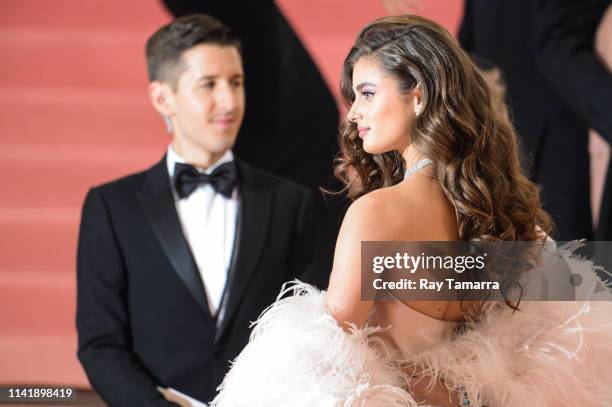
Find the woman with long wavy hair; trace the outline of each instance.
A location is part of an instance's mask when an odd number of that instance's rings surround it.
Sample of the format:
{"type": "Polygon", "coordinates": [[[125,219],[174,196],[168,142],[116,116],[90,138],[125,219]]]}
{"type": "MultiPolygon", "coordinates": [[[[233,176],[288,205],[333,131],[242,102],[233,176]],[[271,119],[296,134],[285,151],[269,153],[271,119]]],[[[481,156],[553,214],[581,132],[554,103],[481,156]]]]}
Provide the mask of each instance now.
{"type": "Polygon", "coordinates": [[[344,62],[340,90],[350,109],[340,131],[341,153],[335,171],[353,202],[344,219],[338,239],[328,291],[320,292],[305,284],[295,283],[261,316],[246,347],[227,376],[213,406],[292,406],[433,405],[437,406],[612,405],[612,391],[606,383],[612,361],[612,352],[606,349],[612,339],[609,303],[597,303],[586,310],[578,304],[532,306],[503,300],[495,304],[473,303],[467,307],[460,301],[382,301],[362,299],[360,252],[363,241],[474,241],[535,242],[548,240],[553,227],[549,216],[542,210],[538,188],[522,174],[516,134],[504,110],[499,109],[482,75],[448,31],[428,19],[409,15],[379,19],[363,29],[344,62]],[[589,341],[589,346],[574,347],[576,340],[589,341]]]}

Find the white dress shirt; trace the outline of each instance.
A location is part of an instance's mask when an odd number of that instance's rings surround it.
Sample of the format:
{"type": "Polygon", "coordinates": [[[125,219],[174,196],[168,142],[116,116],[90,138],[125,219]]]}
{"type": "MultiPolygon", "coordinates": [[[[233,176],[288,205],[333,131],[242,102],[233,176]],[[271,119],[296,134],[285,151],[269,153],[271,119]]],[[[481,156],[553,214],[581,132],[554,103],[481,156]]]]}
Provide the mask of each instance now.
{"type": "MultiPolygon", "coordinates": [[[[231,198],[227,198],[216,192],[210,184],[199,185],[194,192],[185,198],[179,199],[174,187],[173,179],[175,163],[185,163],[184,159],[178,155],[170,144],[167,153],[167,166],[174,197],[175,204],[181,223],[183,232],[187,240],[203,281],[211,315],[215,316],[221,310],[220,321],[223,312],[220,308],[230,265],[234,243],[239,200],[237,187],[234,188],[231,198]]],[[[219,160],[206,170],[197,170],[209,174],[220,165],[233,160],[233,153],[228,150],[219,160]]]]}

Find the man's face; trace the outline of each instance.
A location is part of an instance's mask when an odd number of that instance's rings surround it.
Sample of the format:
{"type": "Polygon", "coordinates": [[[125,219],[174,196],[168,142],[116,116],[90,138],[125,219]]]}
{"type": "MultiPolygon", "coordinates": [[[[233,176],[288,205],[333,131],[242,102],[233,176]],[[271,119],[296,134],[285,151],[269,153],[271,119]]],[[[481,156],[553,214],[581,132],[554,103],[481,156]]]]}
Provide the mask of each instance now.
{"type": "Polygon", "coordinates": [[[172,111],[170,115],[174,128],[173,144],[180,154],[187,155],[202,153],[217,156],[222,154],[233,146],[243,118],[245,105],[244,78],[240,53],[236,47],[201,44],[182,53],[176,89],[170,93],[172,111]]]}

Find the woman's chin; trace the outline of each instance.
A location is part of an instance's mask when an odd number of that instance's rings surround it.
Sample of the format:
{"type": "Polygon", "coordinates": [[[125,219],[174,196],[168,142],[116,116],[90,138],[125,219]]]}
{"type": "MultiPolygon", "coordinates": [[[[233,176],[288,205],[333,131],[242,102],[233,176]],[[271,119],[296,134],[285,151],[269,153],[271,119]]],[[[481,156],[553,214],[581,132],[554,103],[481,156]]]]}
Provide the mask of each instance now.
{"type": "Polygon", "coordinates": [[[370,154],[376,154],[374,146],[372,142],[366,137],[365,138],[364,136],[362,145],[364,151],[370,154]]]}
{"type": "Polygon", "coordinates": [[[392,148],[369,141],[368,141],[366,137],[363,142],[363,150],[369,154],[382,154],[392,150],[392,148]]]}

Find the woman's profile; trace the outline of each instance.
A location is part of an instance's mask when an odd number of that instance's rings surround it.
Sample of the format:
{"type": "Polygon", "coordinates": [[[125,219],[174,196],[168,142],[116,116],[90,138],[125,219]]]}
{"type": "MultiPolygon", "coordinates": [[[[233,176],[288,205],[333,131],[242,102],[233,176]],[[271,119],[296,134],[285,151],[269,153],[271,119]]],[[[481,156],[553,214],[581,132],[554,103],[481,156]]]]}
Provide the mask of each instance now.
{"type": "Polygon", "coordinates": [[[335,172],[346,186],[344,191],[354,200],[345,217],[337,241],[329,287],[324,293],[299,282],[285,291],[294,295],[277,300],[258,320],[249,343],[228,374],[213,405],[220,407],[247,405],[304,406],[425,405],[446,406],[605,405],[612,403],[612,392],[606,382],[612,360],[612,352],[606,349],[612,339],[611,303],[577,304],[514,304],[502,301],[491,306],[450,301],[379,301],[362,299],[360,252],[363,241],[487,241],[534,242],[546,240],[554,228],[548,214],[542,210],[538,187],[523,175],[515,131],[473,62],[444,27],[424,18],[407,15],[380,19],[363,28],[343,64],[341,92],[350,109],[340,133],[341,152],[335,172]],[[590,345],[576,347],[577,339],[590,345]]]}

